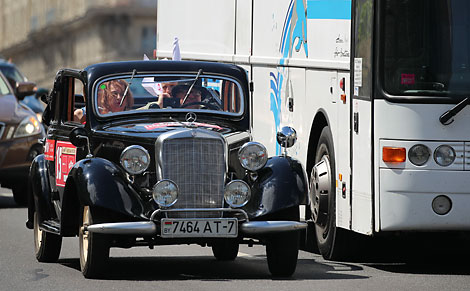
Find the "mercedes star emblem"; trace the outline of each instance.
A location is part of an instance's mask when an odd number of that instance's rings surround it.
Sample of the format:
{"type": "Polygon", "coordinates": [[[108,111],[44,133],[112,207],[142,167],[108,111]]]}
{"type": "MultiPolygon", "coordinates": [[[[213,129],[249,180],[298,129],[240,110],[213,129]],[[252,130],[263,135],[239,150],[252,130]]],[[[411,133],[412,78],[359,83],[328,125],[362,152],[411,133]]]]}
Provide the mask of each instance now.
{"type": "Polygon", "coordinates": [[[196,121],[197,119],[197,117],[195,113],[193,112],[188,112],[186,115],[186,121],[192,123],[196,121]]]}

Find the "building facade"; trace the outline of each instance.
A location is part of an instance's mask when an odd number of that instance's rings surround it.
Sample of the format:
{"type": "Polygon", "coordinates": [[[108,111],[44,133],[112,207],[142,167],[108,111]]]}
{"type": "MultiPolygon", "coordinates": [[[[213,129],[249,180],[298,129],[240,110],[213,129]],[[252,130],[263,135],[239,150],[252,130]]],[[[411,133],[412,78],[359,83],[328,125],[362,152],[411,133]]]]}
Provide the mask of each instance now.
{"type": "Polygon", "coordinates": [[[142,59],[144,53],[151,57],[155,48],[156,30],[156,0],[71,0],[67,1],[55,0],[0,0],[0,55],[6,59],[11,59],[30,80],[35,82],[42,87],[50,87],[57,71],[62,68],[66,67],[79,69],[98,62],[142,59]]]}

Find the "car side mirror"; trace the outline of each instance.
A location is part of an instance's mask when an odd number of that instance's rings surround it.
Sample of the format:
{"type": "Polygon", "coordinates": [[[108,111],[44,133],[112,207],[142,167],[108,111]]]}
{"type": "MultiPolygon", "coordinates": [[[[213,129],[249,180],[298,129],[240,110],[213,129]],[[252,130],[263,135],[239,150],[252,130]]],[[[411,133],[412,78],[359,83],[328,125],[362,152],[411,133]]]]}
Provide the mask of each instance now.
{"type": "Polygon", "coordinates": [[[16,83],[15,94],[15,95],[19,100],[23,100],[25,98],[24,97],[35,94],[37,89],[36,86],[36,84],[32,82],[18,82],[20,83],[16,83]]]}
{"type": "Polygon", "coordinates": [[[277,141],[282,148],[283,146],[285,150],[284,155],[287,155],[287,148],[291,147],[296,143],[297,137],[296,131],[291,127],[287,126],[284,126],[277,134],[277,141]]]}
{"type": "Polygon", "coordinates": [[[86,146],[87,148],[87,156],[85,157],[89,158],[92,157],[89,140],[88,134],[86,130],[82,127],[77,127],[73,129],[69,135],[70,142],[75,146],[78,148],[82,148],[86,146]]]}
{"type": "Polygon", "coordinates": [[[37,90],[36,84],[32,82],[20,82],[16,83],[16,88],[14,88],[16,97],[20,100],[22,100],[27,96],[35,94],[37,90]]]}
{"type": "Polygon", "coordinates": [[[76,127],[78,128],[74,128],[69,135],[70,142],[75,146],[79,148],[82,148],[88,145],[88,141],[89,141],[88,137],[87,132],[84,128],[80,127],[76,127]]]}

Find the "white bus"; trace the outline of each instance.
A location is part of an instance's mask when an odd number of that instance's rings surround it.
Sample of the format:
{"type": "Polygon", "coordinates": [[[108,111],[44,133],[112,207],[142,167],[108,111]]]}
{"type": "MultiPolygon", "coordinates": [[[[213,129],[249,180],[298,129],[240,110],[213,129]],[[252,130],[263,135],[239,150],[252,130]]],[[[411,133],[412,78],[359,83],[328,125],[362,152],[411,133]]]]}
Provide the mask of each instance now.
{"type": "Polygon", "coordinates": [[[303,162],[310,177],[310,206],[306,210],[306,218],[315,221],[314,232],[320,252],[326,259],[335,259],[347,253],[349,236],[353,232],[370,235],[404,232],[457,232],[470,230],[470,108],[469,104],[470,87],[470,1],[463,0],[158,0],[156,58],[171,58],[174,38],[178,36],[182,59],[217,61],[239,64],[246,69],[253,83],[253,136],[266,145],[269,153],[279,155],[280,149],[276,143],[276,132],[284,125],[296,128],[299,142],[288,153],[303,162]]]}

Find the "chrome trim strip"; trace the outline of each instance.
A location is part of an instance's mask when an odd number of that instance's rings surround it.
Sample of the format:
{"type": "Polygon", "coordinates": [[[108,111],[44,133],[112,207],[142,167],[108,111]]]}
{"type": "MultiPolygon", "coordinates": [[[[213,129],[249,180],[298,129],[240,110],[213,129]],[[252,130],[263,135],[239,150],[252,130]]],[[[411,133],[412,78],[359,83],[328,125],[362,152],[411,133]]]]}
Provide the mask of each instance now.
{"type": "Polygon", "coordinates": [[[248,214],[243,209],[223,208],[199,208],[195,209],[191,208],[186,208],[184,209],[158,209],[153,212],[150,218],[151,221],[155,221],[155,218],[157,214],[168,212],[217,212],[221,211],[224,212],[235,212],[240,213],[244,216],[246,221],[249,221],[248,214]]]}
{"type": "Polygon", "coordinates": [[[270,234],[289,231],[302,230],[307,228],[307,223],[294,221],[253,221],[251,222],[246,222],[241,224],[239,229],[241,233],[251,235],[259,235],[270,234]]]}
{"type": "Polygon", "coordinates": [[[157,228],[155,223],[151,221],[142,221],[140,222],[131,222],[109,223],[105,223],[89,225],[87,228],[88,231],[93,233],[110,234],[135,235],[155,235],[157,232],[157,228]]]}

